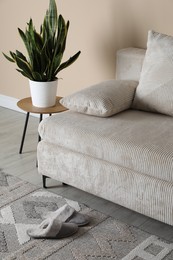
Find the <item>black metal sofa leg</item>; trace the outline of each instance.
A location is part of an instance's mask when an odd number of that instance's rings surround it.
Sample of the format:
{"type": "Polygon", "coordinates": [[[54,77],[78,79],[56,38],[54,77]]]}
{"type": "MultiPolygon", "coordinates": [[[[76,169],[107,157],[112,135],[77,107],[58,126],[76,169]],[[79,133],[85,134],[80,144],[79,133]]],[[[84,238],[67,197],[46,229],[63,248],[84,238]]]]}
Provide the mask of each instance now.
{"type": "Polygon", "coordinates": [[[43,187],[43,188],[47,188],[46,185],[46,180],[48,177],[44,175],[42,175],[43,187]]]}
{"type": "MultiPolygon", "coordinates": [[[[46,179],[49,178],[50,178],[50,177],[43,175],[42,174],[43,187],[43,188],[47,188],[46,183],[46,179]]],[[[61,184],[66,185],[67,185],[69,184],[63,183],[61,184]]]]}

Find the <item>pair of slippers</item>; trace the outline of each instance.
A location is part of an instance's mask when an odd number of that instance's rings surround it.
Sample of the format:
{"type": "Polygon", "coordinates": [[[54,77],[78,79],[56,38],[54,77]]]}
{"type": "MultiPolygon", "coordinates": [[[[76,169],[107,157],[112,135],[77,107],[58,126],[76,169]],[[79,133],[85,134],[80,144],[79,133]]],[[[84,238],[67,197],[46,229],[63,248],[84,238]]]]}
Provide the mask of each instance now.
{"type": "Polygon", "coordinates": [[[33,238],[54,238],[59,239],[71,236],[72,235],[78,231],[78,227],[86,225],[90,222],[88,216],[84,215],[83,214],[78,212],[67,204],[66,204],[54,212],[51,212],[44,216],[45,220],[39,225],[35,228],[28,229],[27,232],[28,235],[33,238]]]}

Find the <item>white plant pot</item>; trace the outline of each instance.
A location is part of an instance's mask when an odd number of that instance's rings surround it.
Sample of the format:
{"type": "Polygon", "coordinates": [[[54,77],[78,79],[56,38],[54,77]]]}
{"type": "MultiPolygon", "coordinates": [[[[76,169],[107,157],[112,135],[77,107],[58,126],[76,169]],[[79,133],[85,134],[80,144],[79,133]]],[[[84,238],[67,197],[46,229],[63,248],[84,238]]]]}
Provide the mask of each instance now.
{"type": "Polygon", "coordinates": [[[53,81],[49,82],[43,82],[33,81],[29,80],[30,90],[32,101],[33,106],[38,107],[42,107],[42,108],[54,106],[56,102],[56,96],[57,90],[58,80],[53,81]]]}

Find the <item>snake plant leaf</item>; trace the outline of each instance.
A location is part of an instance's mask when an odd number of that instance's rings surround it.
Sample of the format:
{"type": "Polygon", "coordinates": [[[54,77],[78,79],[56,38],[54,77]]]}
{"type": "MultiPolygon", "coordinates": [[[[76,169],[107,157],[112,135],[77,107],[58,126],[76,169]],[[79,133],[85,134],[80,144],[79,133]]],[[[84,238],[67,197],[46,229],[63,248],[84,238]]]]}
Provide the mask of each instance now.
{"type": "Polygon", "coordinates": [[[16,50],[16,56],[17,56],[23,60],[27,62],[27,59],[26,58],[20,51],[16,50]]]}
{"type": "Polygon", "coordinates": [[[28,24],[28,30],[25,31],[28,32],[28,37],[29,35],[28,39],[33,42],[34,42],[34,32],[35,30],[32,19],[31,18],[28,24]]]}
{"type": "Polygon", "coordinates": [[[30,46],[30,41],[29,37],[27,33],[27,32],[26,30],[26,34],[19,28],[18,27],[18,31],[23,41],[25,46],[30,60],[32,60],[32,54],[30,46]]]}
{"type": "Polygon", "coordinates": [[[52,33],[53,35],[56,31],[57,30],[58,18],[57,6],[56,5],[55,0],[50,0],[48,14],[48,21],[50,25],[51,31],[52,29],[52,33]]]}
{"type": "Polygon", "coordinates": [[[19,68],[25,72],[27,72],[27,73],[32,75],[32,72],[30,67],[28,63],[24,60],[23,60],[20,58],[16,56],[15,61],[16,59],[16,64],[17,64],[19,68]]]}
{"type": "Polygon", "coordinates": [[[41,77],[43,76],[39,74],[41,73],[35,72],[32,73],[33,79],[35,81],[45,81],[44,78],[45,77],[41,77]]]}
{"type": "Polygon", "coordinates": [[[52,58],[52,63],[50,67],[49,74],[48,73],[49,77],[50,79],[54,74],[54,79],[56,76],[56,74],[54,73],[56,70],[60,65],[63,55],[61,52],[56,56],[54,56],[53,60],[52,58]]]}
{"type": "Polygon", "coordinates": [[[61,14],[59,17],[58,24],[58,29],[57,38],[55,40],[55,49],[53,54],[51,63],[49,73],[49,78],[50,76],[55,74],[55,72],[60,65],[62,60],[64,51],[62,51],[62,50],[64,46],[64,42],[66,39],[67,34],[67,30],[64,18],[63,18],[61,14]]]}
{"type": "Polygon", "coordinates": [[[67,60],[67,61],[62,63],[59,67],[55,73],[57,73],[66,68],[76,61],[76,60],[79,56],[81,52],[80,50],[79,52],[78,52],[67,60]]]}
{"type": "Polygon", "coordinates": [[[33,80],[33,76],[32,78],[31,74],[29,74],[25,71],[24,71],[17,69],[15,69],[25,77],[30,78],[28,79],[33,80]]]}
{"type": "Polygon", "coordinates": [[[41,36],[35,31],[34,32],[34,40],[37,47],[40,51],[42,50],[43,46],[43,41],[41,36]]]}
{"type": "Polygon", "coordinates": [[[58,30],[57,39],[55,41],[55,47],[52,57],[52,59],[49,72],[49,78],[50,76],[50,75],[54,75],[54,71],[58,68],[61,62],[63,55],[62,47],[65,39],[66,39],[66,25],[64,20],[62,16],[60,14],[58,22],[58,30]]]}
{"type": "Polygon", "coordinates": [[[49,66],[50,61],[49,60],[46,50],[46,48],[44,48],[41,50],[40,57],[41,57],[40,61],[41,65],[40,63],[41,67],[41,70],[42,74],[45,74],[47,69],[49,66]]]}
{"type": "Polygon", "coordinates": [[[57,39],[57,43],[60,43],[61,44],[64,40],[67,34],[66,32],[67,30],[64,18],[63,19],[62,15],[59,16],[58,25],[58,32],[57,39]]]}
{"type": "Polygon", "coordinates": [[[19,28],[18,27],[18,31],[24,43],[26,42],[26,37],[24,32],[19,28]]]}
{"type": "Polygon", "coordinates": [[[43,41],[45,44],[48,38],[48,36],[47,33],[48,29],[47,26],[48,28],[47,23],[47,13],[44,19],[43,23],[40,30],[40,34],[42,35],[43,41]]]}
{"type": "Polygon", "coordinates": [[[7,60],[11,62],[15,63],[14,59],[9,57],[9,56],[4,53],[2,53],[7,60]]]}
{"type": "Polygon", "coordinates": [[[66,25],[66,35],[63,42],[61,51],[64,52],[66,47],[66,43],[67,35],[70,23],[69,20],[66,25]]]}
{"type": "Polygon", "coordinates": [[[10,51],[10,54],[14,61],[16,62],[16,53],[10,51]]]}

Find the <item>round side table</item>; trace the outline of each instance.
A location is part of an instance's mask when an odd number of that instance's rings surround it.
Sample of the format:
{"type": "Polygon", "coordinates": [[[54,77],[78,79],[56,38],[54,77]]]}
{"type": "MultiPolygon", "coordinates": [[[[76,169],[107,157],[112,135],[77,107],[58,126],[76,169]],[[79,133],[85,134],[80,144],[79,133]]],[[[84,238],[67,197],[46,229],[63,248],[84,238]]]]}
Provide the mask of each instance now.
{"type": "MultiPolygon", "coordinates": [[[[39,114],[40,116],[39,124],[42,120],[43,113],[44,114],[49,114],[50,116],[54,113],[59,113],[67,110],[67,108],[63,107],[59,102],[59,100],[62,98],[58,96],[56,98],[56,103],[55,105],[51,107],[45,108],[34,107],[32,104],[32,102],[31,97],[24,98],[17,102],[17,106],[21,109],[27,112],[25,121],[23,133],[20,147],[19,152],[21,155],[23,148],[23,146],[25,138],[28,122],[30,113],[32,113],[39,114]]],[[[38,138],[38,141],[40,141],[40,135],[38,138]]]]}

